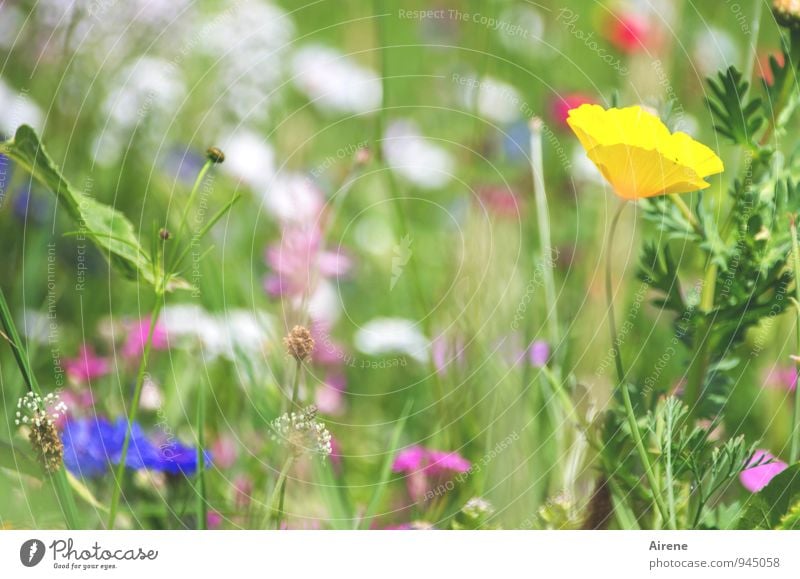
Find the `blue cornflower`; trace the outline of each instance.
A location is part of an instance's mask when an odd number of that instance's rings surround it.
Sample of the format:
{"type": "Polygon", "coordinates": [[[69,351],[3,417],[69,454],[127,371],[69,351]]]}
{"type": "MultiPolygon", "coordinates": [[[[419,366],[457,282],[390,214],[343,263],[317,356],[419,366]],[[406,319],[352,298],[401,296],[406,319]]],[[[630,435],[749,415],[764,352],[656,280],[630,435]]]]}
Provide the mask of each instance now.
{"type": "MultiPolygon", "coordinates": [[[[64,462],[68,470],[74,474],[86,477],[98,476],[106,472],[109,466],[119,464],[126,431],[127,423],[124,418],[118,418],[113,424],[101,416],[67,420],[61,435],[64,446],[64,462]]],[[[197,469],[196,449],[185,446],[177,441],[168,441],[163,444],[157,444],[146,436],[140,425],[134,421],[132,426],[128,452],[125,463],[127,468],[136,470],[145,468],[170,474],[193,474],[197,469]]],[[[204,452],[206,469],[211,462],[210,453],[204,452]]]]}

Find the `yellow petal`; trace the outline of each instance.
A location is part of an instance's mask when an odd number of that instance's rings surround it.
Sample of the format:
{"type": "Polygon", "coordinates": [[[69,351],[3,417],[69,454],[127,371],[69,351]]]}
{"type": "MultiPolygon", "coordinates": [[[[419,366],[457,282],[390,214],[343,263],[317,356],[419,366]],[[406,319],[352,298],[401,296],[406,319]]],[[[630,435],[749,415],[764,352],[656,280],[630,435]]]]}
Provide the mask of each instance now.
{"type": "Polygon", "coordinates": [[[607,145],[598,145],[589,151],[588,155],[612,186],[617,194],[626,199],[637,199],[672,193],[683,193],[707,188],[709,184],[702,179],[697,173],[687,167],[669,159],[656,150],[630,146],[622,144],[607,145]]]}
{"type": "Polygon", "coordinates": [[[613,187],[616,193],[628,200],[672,193],[683,193],[708,188],[704,178],[724,170],[722,162],[712,150],[684,133],[678,132],[671,134],[665,125],[654,115],[637,106],[620,109],[613,108],[606,110],[597,105],[586,104],[570,111],[567,121],[586,150],[589,157],[613,187]]]}

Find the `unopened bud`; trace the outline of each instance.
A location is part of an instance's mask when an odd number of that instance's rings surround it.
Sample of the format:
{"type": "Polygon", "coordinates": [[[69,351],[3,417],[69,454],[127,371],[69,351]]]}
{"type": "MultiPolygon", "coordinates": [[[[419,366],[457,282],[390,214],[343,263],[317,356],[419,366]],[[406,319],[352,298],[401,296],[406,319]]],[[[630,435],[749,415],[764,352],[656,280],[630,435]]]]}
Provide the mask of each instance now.
{"type": "Polygon", "coordinates": [[[207,158],[216,164],[220,164],[224,162],[225,156],[222,150],[216,147],[211,147],[207,149],[207,158]]]}

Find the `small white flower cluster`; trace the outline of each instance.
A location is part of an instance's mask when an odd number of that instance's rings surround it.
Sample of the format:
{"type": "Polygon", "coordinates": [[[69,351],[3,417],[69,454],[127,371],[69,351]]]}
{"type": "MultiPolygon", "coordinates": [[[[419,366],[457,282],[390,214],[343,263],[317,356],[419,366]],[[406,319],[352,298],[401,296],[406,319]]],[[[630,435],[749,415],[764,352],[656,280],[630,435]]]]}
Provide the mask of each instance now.
{"type": "Polygon", "coordinates": [[[18,401],[15,419],[15,424],[18,426],[30,424],[37,427],[41,426],[46,422],[52,424],[68,411],[65,403],[59,399],[57,395],[53,393],[47,394],[44,398],[32,392],[28,392],[25,396],[21,397],[18,401]]]}
{"type": "Polygon", "coordinates": [[[473,519],[477,519],[494,514],[494,509],[490,502],[480,497],[474,497],[469,499],[462,509],[462,512],[467,516],[473,519]]]}
{"type": "Polygon", "coordinates": [[[306,454],[320,454],[323,458],[330,455],[332,451],[331,440],[331,435],[323,423],[316,419],[317,409],[313,406],[309,406],[299,413],[295,412],[287,413],[274,420],[271,425],[274,432],[273,439],[285,444],[296,457],[306,454]]]}

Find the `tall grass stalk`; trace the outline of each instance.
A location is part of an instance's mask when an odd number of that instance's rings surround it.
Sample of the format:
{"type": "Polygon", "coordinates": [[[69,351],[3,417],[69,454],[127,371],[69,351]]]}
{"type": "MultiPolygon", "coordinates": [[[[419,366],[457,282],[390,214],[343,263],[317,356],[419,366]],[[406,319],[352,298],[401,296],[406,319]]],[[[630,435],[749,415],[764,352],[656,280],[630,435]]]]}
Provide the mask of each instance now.
{"type": "Polygon", "coordinates": [[[157,294],[151,314],[147,338],[140,362],[132,400],[127,412],[127,426],[119,461],[114,476],[114,488],[110,505],[107,529],[112,530],[114,527],[122,489],[125,469],[132,431],[133,424],[136,419],[150,353],[151,352],[154,332],[164,302],[163,295],[157,294]]]}
{"type": "Polygon", "coordinates": [[[615,234],[626,203],[621,200],[612,220],[608,235],[608,240],[606,248],[606,259],[605,280],[608,314],[608,321],[613,355],[618,378],[618,385],[623,401],[625,413],[634,443],[641,462],[642,462],[649,485],[654,504],[663,521],[671,525],[671,520],[668,509],[661,495],[660,483],[655,473],[642,437],[632,403],[627,383],[627,377],[622,361],[618,334],[616,326],[613,299],[612,271],[613,243],[615,234]]]}
{"type": "MultiPolygon", "coordinates": [[[[25,347],[18,333],[8,306],[6,298],[2,288],[0,288],[0,321],[10,345],[19,370],[29,391],[42,397],[42,393],[31,367],[25,347]]],[[[68,481],[64,467],[49,475],[67,526],[70,531],[80,529],[79,517],[73,494],[68,481]]]]}
{"type": "Polygon", "coordinates": [[[530,123],[531,168],[533,180],[539,238],[540,244],[541,265],[543,272],[545,297],[547,310],[546,320],[548,331],[548,338],[553,349],[557,349],[560,344],[560,337],[557,306],[557,300],[553,269],[553,254],[551,236],[549,211],[544,179],[542,140],[543,121],[535,116],[530,123]]]}
{"type": "MultiPolygon", "coordinates": [[[[800,356],[800,244],[798,241],[798,233],[796,221],[796,216],[790,216],[790,228],[792,239],[792,264],[795,282],[795,297],[794,304],[796,308],[796,321],[797,325],[796,330],[797,348],[796,355],[800,356]]],[[[800,457],[800,388],[797,380],[795,384],[793,409],[791,427],[790,460],[790,464],[796,463],[800,457]]]]}

